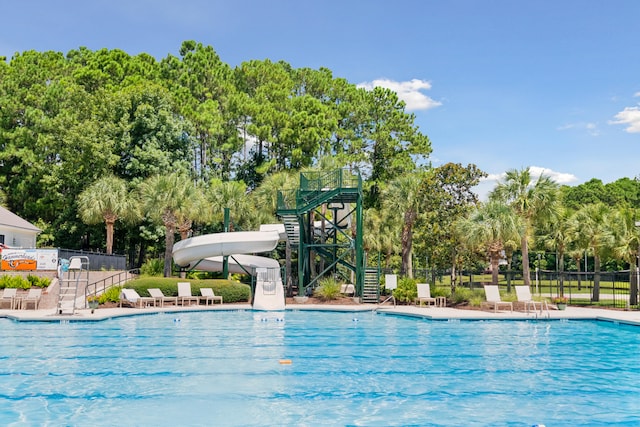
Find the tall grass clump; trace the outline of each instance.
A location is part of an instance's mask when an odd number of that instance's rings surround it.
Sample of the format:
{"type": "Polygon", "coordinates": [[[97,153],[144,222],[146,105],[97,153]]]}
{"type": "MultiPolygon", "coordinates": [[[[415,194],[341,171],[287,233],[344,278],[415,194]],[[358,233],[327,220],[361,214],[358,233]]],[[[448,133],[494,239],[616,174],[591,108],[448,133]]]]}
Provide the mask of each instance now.
{"type": "Polygon", "coordinates": [[[164,260],[157,258],[147,260],[140,268],[141,275],[155,277],[162,277],[164,274],[164,260]]]}
{"type": "Polygon", "coordinates": [[[314,291],[313,295],[325,301],[330,300],[334,300],[338,298],[341,294],[340,292],[341,286],[335,278],[331,277],[325,277],[319,280],[319,285],[314,291]]]}

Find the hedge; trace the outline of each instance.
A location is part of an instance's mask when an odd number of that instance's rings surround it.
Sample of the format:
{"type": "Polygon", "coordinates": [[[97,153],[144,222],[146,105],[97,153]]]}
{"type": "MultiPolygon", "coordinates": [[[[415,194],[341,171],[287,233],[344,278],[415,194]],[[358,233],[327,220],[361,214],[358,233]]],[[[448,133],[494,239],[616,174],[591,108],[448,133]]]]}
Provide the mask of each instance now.
{"type": "Polygon", "coordinates": [[[47,277],[41,277],[33,275],[29,275],[25,278],[21,276],[17,275],[2,275],[0,278],[0,288],[7,288],[28,289],[32,287],[39,287],[44,288],[48,287],[51,282],[51,279],[47,277]]]}
{"type": "Polygon", "coordinates": [[[191,293],[195,296],[200,296],[200,288],[212,288],[215,294],[223,297],[224,303],[249,302],[251,291],[249,286],[239,282],[229,280],[213,279],[201,280],[155,277],[142,277],[128,282],[124,287],[135,289],[140,296],[150,296],[147,289],[152,288],[159,288],[165,296],[178,296],[177,282],[189,282],[191,285],[191,293]]]}

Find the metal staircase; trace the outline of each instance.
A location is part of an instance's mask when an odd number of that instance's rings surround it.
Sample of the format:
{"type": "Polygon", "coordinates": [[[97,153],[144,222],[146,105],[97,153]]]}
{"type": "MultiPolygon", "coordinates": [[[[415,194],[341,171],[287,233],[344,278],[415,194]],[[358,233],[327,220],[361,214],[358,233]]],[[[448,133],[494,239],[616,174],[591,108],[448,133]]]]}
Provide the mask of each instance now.
{"type": "Polygon", "coordinates": [[[300,229],[299,225],[298,216],[294,214],[285,214],[280,217],[282,218],[289,243],[292,247],[299,245],[300,239],[300,229]]]}
{"type": "Polygon", "coordinates": [[[89,278],[89,260],[87,256],[74,256],[69,259],[69,264],[61,266],[62,273],[60,279],[60,289],[57,306],[56,310],[57,314],[68,314],[73,315],[78,307],[77,300],[79,295],[84,297],[84,290],[88,284],[89,278]]]}
{"type": "Polygon", "coordinates": [[[377,269],[366,269],[364,277],[364,282],[362,294],[362,299],[361,297],[363,303],[378,303],[380,299],[379,291],[380,287],[379,273],[377,269]]]}

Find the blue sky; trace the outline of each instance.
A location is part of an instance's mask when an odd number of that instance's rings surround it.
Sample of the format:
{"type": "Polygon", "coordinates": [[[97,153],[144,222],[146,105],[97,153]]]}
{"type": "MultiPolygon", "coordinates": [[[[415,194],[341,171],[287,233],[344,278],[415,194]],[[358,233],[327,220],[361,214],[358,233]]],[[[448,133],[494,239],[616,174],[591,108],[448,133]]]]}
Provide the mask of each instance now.
{"type": "Polygon", "coordinates": [[[176,55],[183,40],[193,40],[213,46],[223,61],[233,66],[252,59],[284,60],[295,67],[330,68],[336,76],[367,87],[376,84],[396,89],[416,116],[416,123],[433,143],[432,163],[436,166],[446,162],[475,163],[492,178],[479,188],[481,193],[495,184],[495,178],[507,170],[530,166],[535,173],[545,172],[560,183],[574,185],[596,177],[607,183],[623,177],[636,178],[640,173],[640,1],[634,0],[394,0],[333,0],[315,1],[293,0],[174,0],[67,0],[0,0],[0,54],[10,58],[15,52],[55,50],[66,53],[83,45],[91,49],[119,48],[133,55],[146,52],[160,59],[169,54],[176,55]]]}

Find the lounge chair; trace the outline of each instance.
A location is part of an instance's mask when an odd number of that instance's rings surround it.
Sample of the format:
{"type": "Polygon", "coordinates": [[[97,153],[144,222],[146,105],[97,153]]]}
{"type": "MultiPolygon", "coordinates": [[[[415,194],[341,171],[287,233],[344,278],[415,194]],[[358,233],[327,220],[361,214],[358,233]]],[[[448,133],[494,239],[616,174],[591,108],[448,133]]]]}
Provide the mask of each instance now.
{"type": "Polygon", "coordinates": [[[33,304],[35,310],[39,309],[39,305],[42,293],[42,288],[30,288],[27,295],[22,299],[21,305],[23,309],[27,309],[29,304],[33,304]]]}
{"type": "Polygon", "coordinates": [[[414,302],[420,306],[422,306],[424,302],[428,305],[436,305],[436,298],[432,297],[430,293],[430,285],[427,283],[417,283],[417,296],[414,302]]]}
{"type": "Polygon", "coordinates": [[[143,303],[145,307],[156,304],[156,299],[152,297],[142,297],[133,289],[123,288],[121,291],[119,304],[121,308],[124,303],[134,308],[135,307],[142,308],[143,303]]]}
{"type": "Polygon", "coordinates": [[[166,302],[172,303],[177,306],[178,302],[178,297],[172,296],[165,296],[160,288],[148,288],[147,290],[151,297],[155,299],[155,306],[158,306],[158,302],[162,308],[166,302]]]}
{"type": "Polygon", "coordinates": [[[8,308],[13,309],[14,309],[16,305],[17,289],[15,288],[5,288],[3,292],[2,296],[0,299],[0,309],[4,304],[8,304],[8,308]]]}
{"type": "Polygon", "coordinates": [[[340,293],[349,296],[354,296],[355,294],[355,288],[353,284],[342,284],[341,287],[340,293]]]}
{"type": "Polygon", "coordinates": [[[548,312],[548,305],[546,301],[537,301],[533,300],[529,286],[519,286],[515,286],[518,303],[524,303],[526,312],[529,313],[529,308],[533,306],[533,311],[536,311],[536,306],[539,305],[540,307],[540,312],[542,313],[544,307],[548,312]]]}
{"type": "Polygon", "coordinates": [[[499,289],[497,285],[485,285],[484,288],[486,299],[486,301],[482,303],[482,306],[493,306],[495,313],[500,306],[504,306],[509,307],[510,311],[513,311],[513,302],[502,301],[500,296],[499,289]]]}
{"type": "Polygon", "coordinates": [[[189,282],[178,282],[178,300],[180,304],[184,306],[185,302],[189,302],[189,306],[190,305],[195,302],[197,305],[199,301],[199,297],[192,295],[191,290],[191,286],[189,282]]]}
{"type": "Polygon", "coordinates": [[[215,295],[215,294],[212,288],[200,288],[200,292],[202,296],[201,295],[200,300],[205,302],[205,305],[209,305],[209,301],[213,305],[217,300],[221,305],[223,302],[223,298],[224,297],[215,295]]]}

